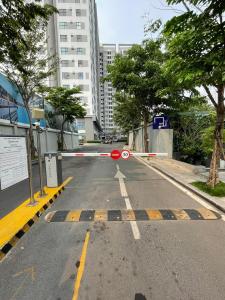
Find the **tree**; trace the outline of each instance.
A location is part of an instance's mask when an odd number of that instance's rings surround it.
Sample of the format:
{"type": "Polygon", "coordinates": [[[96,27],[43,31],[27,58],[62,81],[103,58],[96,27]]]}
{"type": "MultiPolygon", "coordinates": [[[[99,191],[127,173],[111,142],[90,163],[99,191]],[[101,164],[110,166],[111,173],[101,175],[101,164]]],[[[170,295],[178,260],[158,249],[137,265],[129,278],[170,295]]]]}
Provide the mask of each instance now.
{"type": "Polygon", "coordinates": [[[174,151],[180,153],[182,159],[188,162],[193,163],[199,162],[203,164],[208,157],[209,153],[205,150],[206,148],[202,137],[210,127],[212,127],[214,124],[215,113],[212,107],[207,104],[202,104],[200,105],[195,105],[191,106],[183,112],[179,111],[171,114],[170,117],[170,122],[174,131],[174,151]]]}
{"type": "Polygon", "coordinates": [[[167,0],[167,4],[185,4],[187,12],[173,18],[167,22],[164,31],[164,35],[167,42],[167,47],[169,54],[169,58],[167,62],[167,73],[177,81],[184,89],[188,89],[192,87],[203,87],[214,107],[216,111],[216,118],[214,134],[214,147],[212,156],[208,181],[208,185],[213,187],[219,182],[218,167],[221,154],[224,156],[223,145],[223,135],[225,110],[224,103],[225,71],[225,23],[224,18],[225,2],[220,0],[190,0],[186,1],[178,0],[167,0]],[[216,91],[217,96],[211,92],[213,87],[216,91]]]}
{"type": "Polygon", "coordinates": [[[63,150],[64,142],[63,133],[64,135],[64,126],[66,122],[71,123],[75,121],[76,117],[82,118],[86,115],[86,111],[84,107],[80,104],[80,100],[78,96],[76,95],[80,94],[80,89],[77,87],[70,89],[65,88],[61,87],[56,87],[54,88],[46,88],[47,96],[46,94],[46,99],[53,107],[55,111],[55,114],[62,117],[61,130],[60,137],[60,142],[59,144],[60,150],[63,150]]]}
{"type": "Polygon", "coordinates": [[[0,51],[0,62],[4,62],[10,57],[11,60],[18,63],[22,57],[22,53],[20,51],[20,44],[23,43],[25,47],[29,47],[29,45],[24,37],[24,32],[32,31],[33,21],[38,17],[44,19],[48,19],[52,12],[57,10],[53,6],[45,4],[44,6],[41,6],[39,1],[36,0],[30,3],[26,2],[23,0],[2,0],[0,4],[0,38],[1,42],[0,51]]]}
{"type": "Polygon", "coordinates": [[[147,127],[150,120],[150,113],[153,114],[156,108],[163,104],[163,99],[157,93],[162,82],[161,66],[163,62],[163,54],[160,48],[161,46],[160,41],[149,40],[142,45],[135,45],[130,49],[128,51],[126,56],[117,55],[113,64],[108,67],[109,74],[105,79],[112,82],[113,86],[118,90],[116,91],[124,92],[129,95],[128,99],[135,99],[135,102],[138,108],[138,117],[140,116],[144,123],[144,137],[145,151],[148,152],[148,138],[147,127]]]}
{"type": "Polygon", "coordinates": [[[133,149],[135,145],[135,129],[140,126],[141,122],[141,117],[138,106],[136,102],[136,99],[131,97],[123,92],[117,92],[115,95],[115,102],[114,115],[113,115],[115,123],[121,128],[123,133],[127,135],[129,134],[129,131],[133,131],[133,149]]]}
{"type": "Polygon", "coordinates": [[[48,20],[38,16],[37,18],[30,23],[31,29],[32,30],[21,33],[22,37],[21,41],[17,40],[16,48],[18,51],[20,59],[18,61],[10,52],[5,54],[5,61],[0,66],[0,71],[15,85],[22,97],[26,111],[28,115],[30,127],[29,128],[29,134],[32,152],[32,157],[34,157],[35,153],[32,128],[32,118],[29,103],[34,96],[40,86],[44,85],[47,79],[55,72],[57,64],[57,60],[54,55],[49,56],[47,52],[46,33],[48,20]]]}

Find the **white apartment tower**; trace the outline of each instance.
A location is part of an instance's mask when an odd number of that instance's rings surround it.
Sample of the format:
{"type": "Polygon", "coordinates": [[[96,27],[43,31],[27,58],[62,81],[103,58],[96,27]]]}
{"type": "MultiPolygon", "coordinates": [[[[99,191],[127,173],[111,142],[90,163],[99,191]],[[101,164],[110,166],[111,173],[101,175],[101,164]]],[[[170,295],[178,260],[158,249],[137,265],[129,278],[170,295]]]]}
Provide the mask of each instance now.
{"type": "MultiPolygon", "coordinates": [[[[113,100],[113,97],[116,91],[112,86],[112,83],[105,81],[104,83],[100,81],[100,123],[102,128],[105,135],[113,135],[114,131],[118,129],[113,120],[113,115],[115,104],[113,100]]],[[[100,78],[107,76],[107,66],[113,63],[116,54],[125,55],[128,49],[133,46],[130,44],[103,44],[100,46],[99,57],[99,66],[100,78]]]]}
{"type": "Polygon", "coordinates": [[[54,15],[49,22],[48,35],[48,49],[51,54],[55,53],[58,57],[60,61],[56,76],[54,76],[50,82],[50,86],[59,86],[71,88],[75,86],[80,86],[82,93],[81,99],[86,108],[87,114],[85,118],[77,120],[77,124],[79,133],[85,136],[88,141],[98,137],[100,128],[100,124],[98,121],[100,115],[99,92],[99,44],[98,27],[97,12],[95,0],[45,0],[45,3],[53,5],[58,9],[59,13],[54,15]]]}

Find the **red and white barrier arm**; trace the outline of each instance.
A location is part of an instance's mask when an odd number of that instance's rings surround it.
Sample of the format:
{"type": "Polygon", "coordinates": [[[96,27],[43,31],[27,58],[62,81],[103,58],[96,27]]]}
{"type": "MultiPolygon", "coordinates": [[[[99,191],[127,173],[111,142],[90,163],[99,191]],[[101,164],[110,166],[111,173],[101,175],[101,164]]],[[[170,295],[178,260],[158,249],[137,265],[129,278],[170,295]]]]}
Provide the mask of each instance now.
{"type": "Polygon", "coordinates": [[[111,157],[111,153],[62,153],[60,154],[64,157],[111,157]]]}
{"type": "MultiPolygon", "coordinates": [[[[60,154],[64,157],[111,157],[111,153],[62,153],[60,154]]],[[[135,153],[130,152],[130,156],[133,157],[164,157],[168,156],[168,153],[139,153],[133,152],[135,153]]]]}
{"type": "Polygon", "coordinates": [[[131,151],[130,156],[133,157],[164,157],[168,156],[168,153],[134,153],[136,152],[132,153],[131,151]]]}

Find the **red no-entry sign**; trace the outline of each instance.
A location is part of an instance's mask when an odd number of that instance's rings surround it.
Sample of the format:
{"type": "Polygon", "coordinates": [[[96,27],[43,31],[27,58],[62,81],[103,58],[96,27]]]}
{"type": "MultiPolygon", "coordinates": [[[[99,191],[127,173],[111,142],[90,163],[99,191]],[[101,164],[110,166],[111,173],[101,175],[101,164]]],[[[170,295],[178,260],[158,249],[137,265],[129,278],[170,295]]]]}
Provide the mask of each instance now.
{"type": "Polygon", "coordinates": [[[121,152],[120,151],[115,149],[115,151],[114,149],[111,153],[111,158],[115,160],[118,160],[121,156],[121,152]]]}

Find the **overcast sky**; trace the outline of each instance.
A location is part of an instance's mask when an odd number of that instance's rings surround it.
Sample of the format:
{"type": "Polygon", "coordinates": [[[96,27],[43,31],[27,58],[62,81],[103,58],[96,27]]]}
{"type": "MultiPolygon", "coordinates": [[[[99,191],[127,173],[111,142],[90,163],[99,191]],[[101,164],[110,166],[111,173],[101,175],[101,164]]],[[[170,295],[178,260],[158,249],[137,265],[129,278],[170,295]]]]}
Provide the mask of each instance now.
{"type": "Polygon", "coordinates": [[[142,18],[147,14],[150,19],[156,19],[160,18],[164,21],[169,19],[177,13],[173,10],[168,8],[166,4],[165,0],[96,0],[98,12],[99,30],[101,43],[140,43],[144,38],[144,25],[146,22],[146,18],[142,18]]]}

